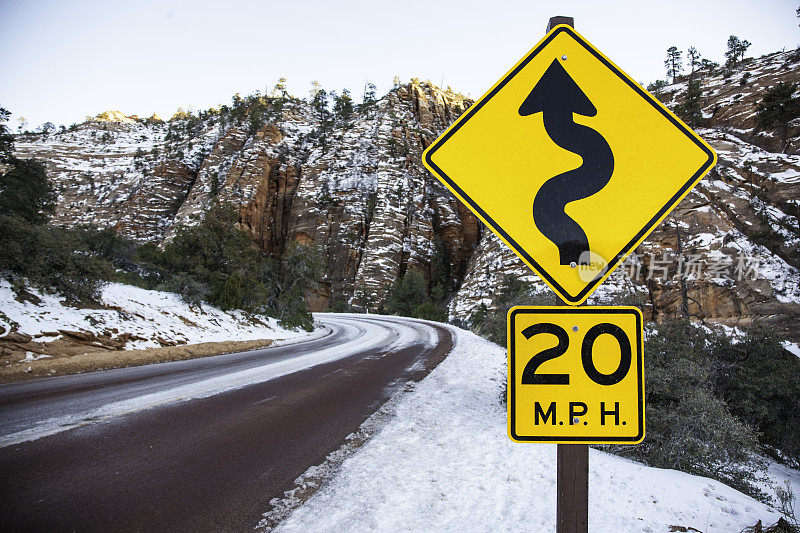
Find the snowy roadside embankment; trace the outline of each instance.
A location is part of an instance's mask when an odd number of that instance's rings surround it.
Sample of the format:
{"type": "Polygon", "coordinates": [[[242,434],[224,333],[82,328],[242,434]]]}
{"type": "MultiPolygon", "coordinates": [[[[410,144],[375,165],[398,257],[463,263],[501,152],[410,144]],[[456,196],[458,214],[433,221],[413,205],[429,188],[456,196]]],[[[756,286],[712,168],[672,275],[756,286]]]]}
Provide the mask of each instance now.
{"type": "Polygon", "coordinates": [[[318,328],[314,333],[288,330],[279,326],[276,320],[268,317],[248,315],[239,311],[223,311],[211,305],[190,306],[173,293],[149,290],[117,283],[108,284],[103,288],[99,306],[95,308],[77,308],[64,305],[60,297],[29,289],[17,296],[7,281],[0,279],[0,382],[6,382],[197,358],[258,349],[273,345],[305,340],[329,333],[318,328]]]}
{"type": "MultiPolygon", "coordinates": [[[[278,531],[441,531],[505,531],[518,529],[543,532],[555,530],[555,445],[512,443],[506,435],[506,414],[500,399],[503,390],[505,350],[464,330],[454,328],[455,349],[439,366],[395,403],[393,417],[368,441],[343,463],[335,476],[278,526],[278,531]]],[[[671,526],[692,527],[707,533],[738,531],[761,520],[770,525],[780,517],[775,510],[719,482],[671,470],[652,468],[596,450],[590,450],[590,530],[595,531],[631,531],[668,532],[671,526]]]]}
{"type": "Polygon", "coordinates": [[[40,302],[17,300],[8,280],[0,280],[0,336],[5,336],[11,331],[32,337],[35,342],[48,344],[65,335],[58,330],[91,334],[98,337],[118,338],[125,334],[124,349],[140,349],[158,347],[168,344],[190,344],[236,340],[285,339],[307,335],[305,331],[294,331],[281,328],[275,319],[249,316],[239,311],[223,311],[206,303],[201,307],[190,307],[176,294],[139,288],[118,283],[107,284],[102,291],[101,302],[105,308],[99,309],[75,308],[64,305],[60,297],[29,290],[40,302]]]}

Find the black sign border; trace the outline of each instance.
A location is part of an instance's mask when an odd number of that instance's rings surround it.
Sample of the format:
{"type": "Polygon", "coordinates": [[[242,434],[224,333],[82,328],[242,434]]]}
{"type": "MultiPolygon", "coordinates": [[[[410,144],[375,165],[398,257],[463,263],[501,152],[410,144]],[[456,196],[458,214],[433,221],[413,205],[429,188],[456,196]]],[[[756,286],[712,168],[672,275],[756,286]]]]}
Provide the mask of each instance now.
{"type": "Polygon", "coordinates": [[[559,26],[537,46],[488,94],[473,105],[467,111],[446,134],[437,139],[425,154],[425,160],[458,195],[491,226],[494,231],[502,236],[515,252],[526,260],[540,276],[544,277],[566,302],[576,304],[584,300],[594,289],[606,273],[614,269],[619,262],[629,255],[636,243],[644,236],[652,231],[660,219],[677,205],[680,199],[713,164],[715,160],[715,153],[698,140],[690,130],[660,105],[638,84],[630,79],[568,26],[559,26]],[[570,294],[529,254],[509,235],[438,166],[433,162],[432,157],[437,150],[493,97],[547,45],[562,32],[567,33],[644,99],[708,155],[708,159],[651,219],[622,249],[591,282],[574,296],[570,294]]]}
{"type": "Polygon", "coordinates": [[[511,310],[508,315],[508,389],[509,393],[508,402],[508,428],[509,434],[515,441],[547,443],[564,443],[568,442],[589,443],[637,443],[643,439],[645,430],[644,421],[645,410],[644,397],[644,382],[642,320],[641,311],[637,308],[565,307],[561,308],[531,308],[516,308],[511,310]],[[516,350],[515,319],[518,314],[633,314],[636,320],[637,350],[637,368],[639,413],[638,422],[638,434],[633,437],[553,437],[521,436],[517,434],[515,421],[516,411],[516,385],[515,372],[516,350]]]}

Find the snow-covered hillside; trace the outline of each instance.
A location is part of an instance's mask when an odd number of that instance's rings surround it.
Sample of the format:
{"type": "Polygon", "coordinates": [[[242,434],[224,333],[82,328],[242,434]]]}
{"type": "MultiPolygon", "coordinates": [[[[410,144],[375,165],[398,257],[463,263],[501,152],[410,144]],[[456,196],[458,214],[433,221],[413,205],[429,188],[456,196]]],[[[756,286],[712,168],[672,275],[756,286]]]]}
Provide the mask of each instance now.
{"type": "MultiPolygon", "coordinates": [[[[113,349],[137,349],[195,343],[265,339],[286,339],[306,334],[306,332],[288,330],[280,327],[274,318],[248,316],[239,311],[226,312],[207,304],[200,307],[192,307],[183,302],[177,294],[143,289],[114,282],[103,287],[100,308],[77,308],[65,306],[59,297],[30,290],[33,298],[19,302],[8,281],[0,279],[0,334],[4,341],[12,342],[28,350],[29,359],[50,353],[57,346],[68,340],[82,343],[70,347],[66,352],[84,352],[113,349]]],[[[8,364],[15,358],[6,356],[3,364],[8,364]]]]}
{"type": "MultiPolygon", "coordinates": [[[[505,373],[505,350],[466,331],[453,328],[456,346],[450,356],[412,389],[390,404],[387,421],[368,442],[342,463],[329,482],[277,526],[278,531],[538,531],[555,531],[555,445],[511,443],[506,433],[506,413],[500,401],[505,373]]],[[[693,531],[670,527],[677,526],[706,532],[736,532],[761,520],[770,525],[780,517],[776,510],[718,482],[672,470],[652,468],[596,450],[590,450],[590,532],[648,532],[693,531]]],[[[800,472],[775,467],[771,472],[774,482],[791,481],[795,494],[800,493],[800,472]]],[[[290,493],[285,501],[272,501],[275,511],[267,514],[262,526],[271,524],[282,507],[293,502],[290,493]]],[[[299,485],[312,484],[323,468],[314,468],[298,480],[299,485]]]]}
{"type": "MultiPolygon", "coordinates": [[[[755,124],[755,107],[761,100],[765,91],[780,82],[790,84],[800,82],[800,70],[798,66],[800,54],[797,49],[770,53],[757,58],[747,58],[736,69],[716,68],[711,72],[706,69],[696,72],[693,79],[701,81],[702,97],[702,112],[708,126],[718,129],[729,129],[735,133],[751,136],[758,144],[779,150],[779,136],[772,132],[759,132],[754,135],[753,128],[755,124]]],[[[683,103],[689,81],[689,75],[684,75],[657,91],[658,96],[672,109],[683,103]]],[[[800,124],[795,121],[791,128],[795,133],[789,147],[798,148],[797,128],[800,124]]]]}

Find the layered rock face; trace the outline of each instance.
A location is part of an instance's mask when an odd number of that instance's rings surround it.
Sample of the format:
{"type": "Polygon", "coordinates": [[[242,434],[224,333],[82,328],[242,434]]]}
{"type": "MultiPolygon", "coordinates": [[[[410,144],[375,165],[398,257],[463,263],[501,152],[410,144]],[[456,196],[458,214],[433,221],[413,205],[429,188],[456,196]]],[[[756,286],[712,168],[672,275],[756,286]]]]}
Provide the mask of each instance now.
{"type": "Polygon", "coordinates": [[[428,274],[435,241],[441,240],[451,264],[450,290],[457,288],[480,235],[478,220],[422,168],[422,150],[471,103],[460,95],[425,84],[413,83],[395,89],[374,105],[357,112],[348,119],[322,117],[305,101],[288,99],[278,120],[269,121],[253,132],[246,125],[226,124],[215,114],[189,125],[181,116],[169,122],[131,120],[108,122],[118,115],[109,113],[107,120],[89,121],[64,134],[20,136],[16,143],[18,157],[36,157],[45,160],[60,197],[53,223],[66,225],[86,223],[112,227],[136,240],[170,240],[181,225],[192,223],[213,200],[231,202],[239,209],[240,223],[264,252],[279,256],[292,241],[321,246],[326,262],[325,282],[314,301],[319,309],[338,302],[361,308],[377,308],[397,279],[410,269],[428,274]]]}
{"type": "MultiPolygon", "coordinates": [[[[318,245],[326,262],[325,281],[312,301],[317,309],[342,306],[377,309],[394,283],[410,269],[429,276],[434,255],[443,253],[449,265],[450,318],[467,321],[479,305],[492,306],[506,274],[544,286],[535,275],[422,167],[421,152],[472,103],[461,95],[416,81],[394,88],[373,106],[356,111],[351,118],[327,119],[305,101],[288,99],[277,116],[256,129],[208,115],[201,120],[177,116],[166,124],[157,120],[122,122],[87,122],[64,134],[20,136],[17,141],[18,156],[44,159],[59,194],[55,224],[92,223],[113,228],[138,240],[170,240],[179,226],[192,223],[214,199],[231,202],[239,209],[240,223],[264,252],[279,256],[291,241],[318,245]]],[[[709,128],[699,131],[719,153],[719,165],[636,252],[641,263],[616,272],[590,301],[594,303],[638,303],[655,320],[687,313],[694,317],[734,326],[754,322],[772,322],[796,340],[800,337],[800,225],[800,156],[770,152],[769,135],[756,139],[751,132],[753,111],[763,89],[798,72],[790,53],[781,53],[754,60],[728,78],[699,73],[709,128]],[[683,253],[682,276],[676,272],[679,252],[683,253]],[[744,71],[751,71],[749,85],[740,83],[744,71]]],[[[686,82],[666,87],[661,96],[672,106],[680,105],[686,82]]]]}

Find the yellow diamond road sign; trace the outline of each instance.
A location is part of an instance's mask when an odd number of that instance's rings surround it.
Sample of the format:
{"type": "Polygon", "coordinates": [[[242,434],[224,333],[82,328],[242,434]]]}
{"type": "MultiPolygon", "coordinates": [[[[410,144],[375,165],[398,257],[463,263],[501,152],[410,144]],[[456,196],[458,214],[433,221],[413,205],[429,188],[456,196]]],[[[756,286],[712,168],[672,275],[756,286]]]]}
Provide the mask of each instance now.
{"type": "Polygon", "coordinates": [[[594,443],[634,444],[642,441],[645,435],[642,330],[642,314],[636,307],[574,307],[515,307],[510,310],[508,317],[508,433],[512,440],[520,442],[594,443]]]}
{"type": "Polygon", "coordinates": [[[581,304],[717,162],[714,150],[678,118],[569,26],[557,26],[425,151],[424,164],[567,303],[581,304]]]}

